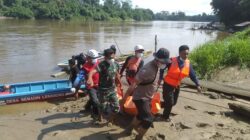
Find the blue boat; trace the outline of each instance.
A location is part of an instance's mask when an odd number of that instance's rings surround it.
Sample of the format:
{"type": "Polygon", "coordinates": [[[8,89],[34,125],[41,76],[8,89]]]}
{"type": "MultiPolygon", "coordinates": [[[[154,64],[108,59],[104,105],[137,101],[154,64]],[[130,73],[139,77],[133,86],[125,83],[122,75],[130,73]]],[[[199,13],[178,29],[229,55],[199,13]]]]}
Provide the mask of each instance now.
{"type": "Polygon", "coordinates": [[[0,105],[12,104],[24,102],[29,102],[34,101],[45,100],[53,98],[66,97],[75,95],[70,90],[72,86],[69,80],[52,80],[50,81],[44,81],[25,83],[21,83],[9,84],[10,88],[6,90],[4,87],[4,85],[0,85],[0,105]]]}

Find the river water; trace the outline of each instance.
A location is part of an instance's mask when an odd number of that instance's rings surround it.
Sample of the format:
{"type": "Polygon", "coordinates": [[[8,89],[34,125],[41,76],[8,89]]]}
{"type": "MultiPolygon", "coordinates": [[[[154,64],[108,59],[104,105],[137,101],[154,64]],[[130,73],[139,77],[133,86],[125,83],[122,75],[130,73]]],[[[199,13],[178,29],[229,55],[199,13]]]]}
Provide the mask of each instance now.
{"type": "Polygon", "coordinates": [[[60,70],[56,65],[58,62],[66,60],[75,54],[78,54],[92,48],[101,51],[116,42],[122,53],[126,53],[131,52],[136,44],[140,44],[149,50],[154,50],[155,35],[158,35],[158,47],[165,47],[170,50],[172,56],[176,56],[178,53],[178,47],[183,44],[187,44],[192,49],[208,41],[219,39],[225,37],[224,33],[216,31],[210,31],[190,30],[191,27],[195,27],[206,24],[202,22],[194,22],[180,21],[176,22],[172,21],[133,22],[114,23],[106,22],[81,22],[59,21],[35,20],[12,20],[0,20],[0,83],[10,83],[36,81],[51,79],[50,75],[60,70]]]}

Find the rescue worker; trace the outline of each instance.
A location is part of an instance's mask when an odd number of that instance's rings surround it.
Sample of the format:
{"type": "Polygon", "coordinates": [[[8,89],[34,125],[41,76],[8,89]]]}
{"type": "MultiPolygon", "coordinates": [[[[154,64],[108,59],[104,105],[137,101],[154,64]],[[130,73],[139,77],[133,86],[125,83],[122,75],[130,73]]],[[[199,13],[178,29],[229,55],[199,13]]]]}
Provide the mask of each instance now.
{"type": "Polygon", "coordinates": [[[86,62],[86,58],[84,54],[83,53],[79,53],[81,54],[74,56],[75,60],[76,60],[78,69],[81,69],[85,62],[86,62]]]}
{"type": "Polygon", "coordinates": [[[79,96],[79,92],[80,86],[82,82],[79,80],[78,79],[77,75],[78,76],[80,72],[80,71],[77,66],[76,61],[74,57],[73,55],[72,58],[68,60],[70,70],[69,68],[69,80],[71,81],[72,85],[71,92],[75,94],[75,99],[77,100],[79,96]]]}
{"type": "Polygon", "coordinates": [[[179,55],[180,56],[171,58],[171,62],[170,64],[166,64],[165,68],[160,70],[160,77],[158,83],[159,84],[162,82],[163,78],[164,70],[168,68],[168,71],[164,79],[163,89],[164,109],[162,118],[167,121],[171,121],[169,117],[173,106],[176,105],[180,90],[180,88],[181,80],[189,76],[194,83],[196,84],[198,92],[201,92],[201,88],[198,80],[188,58],[189,51],[189,47],[187,45],[183,45],[179,47],[179,55]]]}
{"type": "Polygon", "coordinates": [[[144,63],[143,58],[142,60],[144,49],[142,45],[137,45],[134,47],[135,55],[127,57],[127,58],[121,69],[120,73],[121,77],[123,73],[126,68],[126,79],[129,85],[131,85],[134,81],[135,76],[138,71],[143,67],[144,63]]]}
{"type": "MultiPolygon", "coordinates": [[[[93,117],[95,118],[98,114],[98,108],[99,104],[100,104],[97,96],[97,92],[99,80],[99,73],[95,73],[92,77],[93,81],[93,86],[86,84],[87,93],[89,94],[89,100],[85,106],[85,110],[91,110],[92,116],[93,117]]],[[[87,79],[90,71],[96,68],[99,63],[99,59],[98,61],[99,56],[98,52],[96,50],[92,49],[88,51],[86,55],[86,62],[83,66],[82,68],[85,72],[85,79],[87,79]]]]}
{"type": "Polygon", "coordinates": [[[111,49],[113,50],[115,55],[116,55],[116,46],[115,45],[111,45],[110,48],[111,49]]]}
{"type": "Polygon", "coordinates": [[[70,70],[69,71],[69,79],[71,82],[73,86],[75,80],[77,76],[77,74],[79,71],[78,67],[77,67],[75,58],[73,56],[72,58],[68,60],[70,70]]]}
{"type": "Polygon", "coordinates": [[[91,86],[93,86],[93,75],[98,72],[99,74],[99,81],[98,93],[98,98],[100,102],[99,111],[99,122],[102,122],[103,120],[103,113],[105,109],[105,102],[107,102],[110,104],[112,112],[111,113],[108,120],[109,124],[112,124],[117,113],[118,115],[119,111],[119,102],[116,94],[115,89],[118,83],[121,83],[119,77],[120,79],[119,72],[119,64],[116,62],[114,60],[115,55],[113,50],[109,48],[109,49],[104,50],[104,61],[100,62],[96,68],[90,71],[89,76],[88,74],[88,79],[87,83],[91,86]]]}
{"type": "Polygon", "coordinates": [[[170,62],[169,57],[169,52],[168,50],[164,48],[160,48],[155,54],[154,52],[154,60],[151,61],[144,66],[142,68],[136,75],[135,80],[135,82],[131,84],[126,93],[122,101],[122,104],[124,104],[128,96],[132,94],[133,100],[134,103],[137,109],[138,114],[134,118],[131,123],[126,129],[123,133],[124,134],[128,134],[129,136],[134,128],[138,133],[137,137],[136,135],[136,140],[138,140],[142,139],[144,135],[153,123],[153,116],[151,112],[151,101],[156,90],[157,82],[155,83],[157,75],[159,68],[164,68],[165,64],[170,62]]]}

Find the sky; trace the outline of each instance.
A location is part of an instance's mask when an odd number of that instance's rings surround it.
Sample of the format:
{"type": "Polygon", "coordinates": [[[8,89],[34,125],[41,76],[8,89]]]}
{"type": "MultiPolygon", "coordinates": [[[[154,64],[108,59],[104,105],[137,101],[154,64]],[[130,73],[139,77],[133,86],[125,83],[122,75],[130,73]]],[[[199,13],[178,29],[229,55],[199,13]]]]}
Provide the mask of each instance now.
{"type": "Polygon", "coordinates": [[[166,11],[173,12],[178,11],[182,11],[186,13],[186,15],[193,15],[200,14],[204,12],[208,14],[210,14],[212,13],[212,9],[210,4],[212,0],[132,0],[132,1],[134,8],[137,4],[139,8],[148,8],[152,10],[153,10],[154,13],[159,12],[164,10],[166,11]]]}

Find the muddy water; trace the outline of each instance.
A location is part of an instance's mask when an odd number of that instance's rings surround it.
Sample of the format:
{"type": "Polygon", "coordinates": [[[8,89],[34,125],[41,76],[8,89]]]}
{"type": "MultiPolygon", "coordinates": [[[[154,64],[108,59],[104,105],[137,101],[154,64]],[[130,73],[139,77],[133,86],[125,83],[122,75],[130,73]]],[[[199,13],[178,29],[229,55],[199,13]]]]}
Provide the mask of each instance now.
{"type": "Polygon", "coordinates": [[[99,22],[90,22],[86,23],[61,21],[53,21],[17,20],[0,20],[0,83],[10,83],[43,80],[50,79],[50,74],[59,70],[55,65],[59,62],[65,60],[74,54],[78,54],[92,48],[96,49],[100,51],[114,43],[116,41],[122,53],[130,52],[136,44],[142,44],[147,49],[154,50],[154,36],[158,34],[158,47],[165,47],[169,49],[172,56],[177,55],[178,47],[183,44],[188,44],[192,49],[205,42],[219,38],[223,34],[219,32],[203,31],[194,31],[188,29],[206,23],[190,22],[176,22],[164,21],[142,22],[117,23],[99,22]]]}
{"type": "MultiPolygon", "coordinates": [[[[154,38],[156,34],[158,37],[158,47],[165,47],[170,50],[172,56],[178,55],[178,47],[183,44],[186,44],[190,46],[191,50],[199,45],[211,40],[215,40],[225,36],[225,33],[214,31],[193,31],[189,28],[205,24],[207,23],[179,21],[181,22],[165,21],[139,22],[113,23],[107,22],[80,22],[58,21],[34,20],[11,20],[0,20],[0,83],[13,83],[20,82],[37,81],[50,79],[51,74],[59,71],[60,69],[56,67],[57,63],[71,57],[74,54],[78,54],[92,48],[101,51],[116,42],[122,53],[131,52],[136,44],[142,44],[147,49],[154,50],[154,38]]],[[[23,105],[19,108],[28,108],[28,106],[23,105]]]]}

